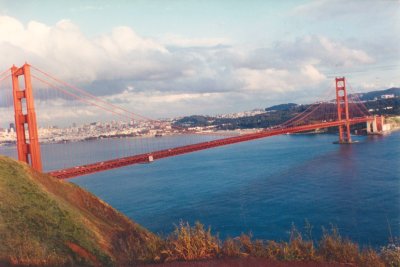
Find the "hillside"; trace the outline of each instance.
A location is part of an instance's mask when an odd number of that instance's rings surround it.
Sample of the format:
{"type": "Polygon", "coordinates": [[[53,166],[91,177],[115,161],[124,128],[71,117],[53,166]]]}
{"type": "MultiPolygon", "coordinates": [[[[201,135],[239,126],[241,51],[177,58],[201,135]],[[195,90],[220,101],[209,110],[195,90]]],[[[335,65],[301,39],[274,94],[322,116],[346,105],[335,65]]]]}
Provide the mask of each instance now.
{"type": "Polygon", "coordinates": [[[128,265],[140,261],[152,261],[160,243],[159,238],[130,220],[107,204],[72,183],[60,181],[47,175],[37,173],[25,165],[0,155],[0,266],[12,264],[57,266],[68,265],[103,265],[107,266],[118,265],[128,265]]]}
{"type": "Polygon", "coordinates": [[[395,97],[400,97],[400,88],[390,88],[388,89],[382,90],[372,91],[365,93],[360,93],[350,94],[349,97],[351,97],[355,95],[357,95],[360,100],[365,101],[370,101],[380,99],[384,95],[392,95],[395,97]]]}
{"type": "Polygon", "coordinates": [[[286,111],[294,108],[298,106],[298,104],[292,103],[288,103],[286,104],[282,104],[276,105],[269,107],[265,108],[265,111],[286,111]]]}
{"type": "MultiPolygon", "coordinates": [[[[213,127],[218,130],[230,130],[256,128],[265,128],[278,125],[286,121],[304,111],[311,105],[309,104],[300,105],[293,103],[289,103],[285,104],[280,104],[265,108],[266,113],[234,118],[226,118],[207,116],[197,115],[187,116],[175,121],[173,125],[180,127],[213,127]]],[[[350,95],[348,97],[356,96],[363,101],[366,107],[372,115],[396,116],[400,115],[400,88],[392,88],[384,90],[378,91],[373,91],[365,93],[358,93],[350,95]],[[381,98],[385,95],[390,95],[390,98],[381,98]]]]}

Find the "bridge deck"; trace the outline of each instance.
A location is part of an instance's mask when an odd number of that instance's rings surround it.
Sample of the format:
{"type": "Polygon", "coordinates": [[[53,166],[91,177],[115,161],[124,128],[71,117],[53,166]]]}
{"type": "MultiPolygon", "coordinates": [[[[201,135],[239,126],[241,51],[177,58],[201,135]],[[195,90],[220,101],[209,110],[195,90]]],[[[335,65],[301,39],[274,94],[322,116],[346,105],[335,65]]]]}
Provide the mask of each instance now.
{"type": "MultiPolygon", "coordinates": [[[[232,137],[189,145],[142,154],[116,159],[85,165],[70,168],[49,172],[50,175],[60,179],[66,179],[112,169],[130,165],[149,162],[149,157],[151,157],[155,160],[178,155],[221,146],[242,142],[289,133],[293,133],[313,130],[315,129],[339,126],[346,124],[346,121],[334,121],[332,122],[324,122],[310,125],[290,127],[291,128],[279,128],[268,130],[232,137]]],[[[349,120],[350,125],[369,121],[373,119],[372,117],[364,117],[360,118],[356,118],[349,120]]]]}

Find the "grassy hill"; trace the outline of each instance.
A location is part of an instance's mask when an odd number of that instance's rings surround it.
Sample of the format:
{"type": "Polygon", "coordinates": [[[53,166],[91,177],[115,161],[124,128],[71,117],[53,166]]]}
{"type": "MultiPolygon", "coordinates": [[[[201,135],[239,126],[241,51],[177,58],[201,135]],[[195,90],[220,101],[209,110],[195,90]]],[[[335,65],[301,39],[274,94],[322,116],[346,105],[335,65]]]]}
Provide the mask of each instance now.
{"type": "Polygon", "coordinates": [[[45,265],[49,266],[76,265],[129,265],[136,262],[153,261],[157,251],[159,251],[160,239],[145,229],[136,224],[93,195],[71,183],[57,180],[47,175],[37,173],[28,166],[0,155],[0,266],[12,264],[23,265],[45,265]]]}

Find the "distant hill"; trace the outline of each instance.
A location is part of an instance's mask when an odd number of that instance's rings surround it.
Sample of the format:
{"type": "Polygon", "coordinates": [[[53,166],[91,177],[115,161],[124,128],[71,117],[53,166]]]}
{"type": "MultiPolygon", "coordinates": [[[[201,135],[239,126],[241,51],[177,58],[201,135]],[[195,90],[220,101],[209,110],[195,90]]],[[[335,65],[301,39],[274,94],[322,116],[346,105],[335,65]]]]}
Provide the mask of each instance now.
{"type": "Polygon", "coordinates": [[[193,125],[200,126],[198,125],[205,126],[209,125],[214,118],[208,116],[196,115],[192,115],[194,116],[190,116],[184,117],[181,119],[179,121],[182,126],[191,126],[193,125]]]}
{"type": "MultiPolygon", "coordinates": [[[[180,127],[213,127],[219,130],[230,130],[256,128],[266,128],[278,125],[292,118],[298,114],[306,110],[310,105],[310,104],[299,105],[294,103],[286,103],[265,108],[266,113],[234,118],[226,117],[217,117],[197,115],[187,116],[180,119],[174,122],[174,125],[180,127]]],[[[357,96],[356,100],[360,99],[367,102],[364,104],[371,114],[376,114],[388,116],[396,116],[400,115],[400,88],[392,88],[384,90],[378,91],[373,91],[365,93],[358,93],[350,95],[348,97],[357,96]],[[382,98],[385,94],[389,98],[382,98]]]]}
{"type": "Polygon", "coordinates": [[[356,95],[363,101],[369,101],[382,99],[382,96],[385,95],[393,95],[396,97],[400,97],[400,88],[390,88],[390,89],[375,91],[373,91],[365,93],[360,93],[350,94],[349,97],[351,97],[356,95]]]}
{"type": "Polygon", "coordinates": [[[269,107],[265,108],[265,111],[287,111],[292,109],[298,106],[298,104],[292,103],[288,103],[286,104],[282,104],[276,105],[269,107]]]}
{"type": "Polygon", "coordinates": [[[66,266],[130,266],[136,262],[151,260],[160,242],[159,238],[133,222],[93,195],[71,183],[58,180],[48,175],[37,173],[26,165],[0,155],[0,266],[15,265],[66,266]]]}

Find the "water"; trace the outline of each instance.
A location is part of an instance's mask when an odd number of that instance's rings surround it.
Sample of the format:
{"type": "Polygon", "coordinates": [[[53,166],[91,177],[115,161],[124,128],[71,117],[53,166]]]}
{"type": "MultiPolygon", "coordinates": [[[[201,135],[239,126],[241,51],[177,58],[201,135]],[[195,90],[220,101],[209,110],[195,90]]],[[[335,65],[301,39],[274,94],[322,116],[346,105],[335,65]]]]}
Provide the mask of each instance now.
{"type": "MultiPolygon", "coordinates": [[[[329,228],[331,223],[336,225],[342,234],[364,245],[380,246],[388,243],[390,235],[400,237],[400,131],[386,136],[357,137],[360,143],[352,145],[335,145],[331,143],[338,138],[334,135],[283,135],[194,153],[160,160],[150,164],[132,166],[70,180],[92,192],[140,224],[152,231],[159,233],[169,233],[180,220],[192,222],[198,221],[211,226],[214,233],[218,233],[223,238],[251,232],[255,238],[282,240],[287,240],[292,223],[301,229],[307,219],[313,226],[313,237],[318,238],[321,234],[321,226],[329,228]]],[[[106,143],[99,143],[103,146],[97,149],[102,151],[107,150],[106,143]]],[[[96,149],[92,144],[80,143],[81,145],[96,149]]]]}
{"type": "MultiPolygon", "coordinates": [[[[46,171],[56,170],[78,166],[117,158],[130,156],[147,153],[153,151],[157,151],[174,147],[181,146],[223,138],[225,136],[205,135],[172,135],[161,138],[139,137],[115,138],[110,138],[93,140],[82,142],[52,143],[41,143],[41,152],[43,168],[46,171]]],[[[17,158],[17,152],[15,146],[0,146],[0,153],[9,156],[13,158],[17,158]]]]}

